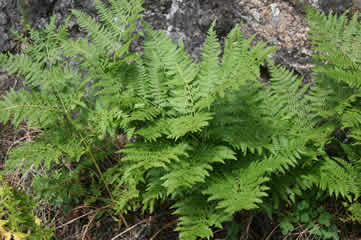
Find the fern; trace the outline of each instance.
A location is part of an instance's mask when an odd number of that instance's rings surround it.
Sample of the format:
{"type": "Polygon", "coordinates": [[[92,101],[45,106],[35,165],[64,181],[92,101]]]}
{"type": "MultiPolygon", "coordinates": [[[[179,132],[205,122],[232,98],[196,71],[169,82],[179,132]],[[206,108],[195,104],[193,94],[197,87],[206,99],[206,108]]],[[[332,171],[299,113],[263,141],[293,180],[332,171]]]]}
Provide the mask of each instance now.
{"type": "MultiPolygon", "coordinates": [[[[92,198],[91,193],[82,190],[82,184],[75,184],[68,186],[68,182],[79,182],[83,175],[87,180],[95,176],[95,180],[91,179],[93,187],[103,181],[98,191],[103,191],[103,187],[109,190],[99,166],[100,163],[118,149],[113,140],[108,143],[104,140],[119,134],[119,128],[128,127],[129,115],[117,108],[107,111],[109,101],[96,85],[98,81],[104,80],[110,87],[118,70],[115,66],[125,67],[131,56],[128,49],[133,39],[139,35],[133,34],[137,21],[141,16],[141,1],[112,1],[114,5],[106,10],[101,2],[97,0],[96,5],[101,13],[103,24],[97,22],[85,14],[74,10],[80,25],[88,30],[91,39],[70,39],[68,34],[66,25],[56,26],[54,16],[46,29],[42,30],[31,30],[29,39],[21,39],[27,46],[23,54],[13,55],[2,54],[0,58],[2,70],[22,76],[27,87],[31,89],[18,91],[11,90],[0,103],[0,121],[5,122],[10,121],[16,126],[25,121],[29,127],[42,128],[42,134],[33,142],[25,143],[10,153],[10,158],[6,163],[8,171],[24,166],[25,170],[31,167],[35,169],[41,168],[43,175],[34,177],[34,188],[42,198],[59,205],[65,204],[68,206],[74,204],[73,200],[84,201],[88,198],[92,198]],[[119,24],[109,24],[106,19],[121,17],[119,24]],[[122,28],[122,34],[118,30],[117,26],[122,28]],[[56,182],[60,187],[54,188],[56,182]],[[100,145],[104,150],[99,151],[100,145]],[[92,83],[95,87],[91,88],[92,83]]],[[[138,113],[133,120],[149,118],[153,115],[143,110],[143,114],[138,113]]],[[[126,105],[125,100],[122,106],[126,105]]]]}
{"type": "MultiPolygon", "coordinates": [[[[359,152],[357,136],[360,132],[359,117],[360,82],[361,64],[360,65],[361,53],[360,37],[361,31],[357,13],[350,20],[347,18],[346,13],[339,17],[331,13],[328,16],[309,9],[308,14],[309,22],[311,26],[311,37],[314,51],[318,52],[313,57],[315,63],[314,72],[314,77],[316,86],[312,87],[310,94],[308,98],[311,104],[310,113],[324,123],[320,127],[325,129],[328,128],[328,137],[318,140],[324,147],[342,145],[342,139],[335,138],[332,134],[338,129],[350,132],[347,137],[354,139],[348,149],[349,152],[359,152]]],[[[359,169],[354,167],[360,163],[358,158],[355,162],[354,158],[346,159],[325,157],[324,162],[321,166],[316,182],[322,190],[326,190],[331,194],[340,195],[350,201],[355,197],[359,196],[359,187],[354,180],[360,176],[359,169]],[[352,159],[353,162],[347,162],[352,159]]],[[[320,154],[325,155],[324,148],[320,154]]]]}
{"type": "Polygon", "coordinates": [[[221,228],[221,223],[231,219],[230,217],[225,215],[220,211],[215,210],[214,204],[210,204],[202,195],[198,195],[194,195],[189,197],[178,201],[174,206],[176,209],[175,213],[181,215],[179,225],[177,229],[180,233],[180,239],[197,239],[197,237],[207,238],[209,239],[213,234],[211,226],[221,228]]]}
{"type": "Polygon", "coordinates": [[[261,209],[270,214],[277,212],[282,202],[295,203],[296,196],[301,198],[310,189],[316,188],[352,202],[359,197],[360,187],[355,180],[360,177],[360,77],[360,28],[355,17],[350,21],[344,16],[339,17],[309,12],[312,38],[315,53],[314,84],[304,84],[303,79],[285,68],[274,64],[267,56],[277,49],[264,43],[253,44],[254,37],[244,39],[237,25],[227,37],[223,56],[214,30],[216,23],[211,24],[199,63],[194,62],[186,52],[183,43],[174,44],[164,32],[153,30],[149,24],[145,24],[144,43],[144,54],[132,53],[128,47],[138,35],[134,31],[143,9],[141,1],[109,1],[109,5],[98,0],[95,5],[99,13],[100,22],[80,11],[73,11],[81,27],[88,32],[89,39],[70,39],[64,26],[56,27],[54,18],[45,31],[31,31],[32,39],[23,39],[29,45],[23,55],[0,55],[5,70],[25,77],[25,83],[32,91],[10,91],[0,103],[0,120],[18,125],[25,120],[30,127],[41,128],[44,132],[33,142],[25,143],[13,151],[7,164],[9,169],[24,166],[44,169],[42,176],[35,177],[34,188],[42,198],[56,204],[68,206],[79,201],[110,203],[117,214],[140,210],[153,212],[159,202],[173,200],[174,214],[179,215],[178,229],[181,239],[213,238],[212,228],[222,226],[236,211],[261,209]],[[271,75],[270,81],[265,85],[259,81],[261,66],[267,64],[271,75]],[[332,156],[329,150],[333,145],[343,149],[339,156],[332,156]],[[334,131],[344,131],[349,139],[338,139],[334,131]],[[54,189],[56,181],[62,186],[54,189]]]}
{"type": "Polygon", "coordinates": [[[34,215],[34,210],[37,205],[35,201],[28,195],[21,191],[17,189],[12,189],[1,177],[0,180],[0,237],[7,239],[27,239],[31,240],[40,239],[42,240],[51,239],[53,233],[53,229],[48,226],[45,226],[42,222],[38,217],[34,215]]]}
{"type": "Polygon", "coordinates": [[[225,164],[226,160],[236,160],[235,153],[230,149],[224,146],[216,146],[209,145],[205,146],[195,146],[197,153],[195,153],[190,157],[186,160],[179,162],[179,164],[174,164],[169,170],[160,180],[164,180],[163,186],[167,188],[169,194],[172,193],[181,192],[182,189],[192,189],[192,187],[198,183],[205,183],[207,178],[210,174],[213,169],[212,164],[217,163],[225,164]]]}
{"type": "Polygon", "coordinates": [[[31,127],[44,127],[62,120],[58,116],[64,115],[64,110],[57,105],[53,104],[56,100],[56,96],[43,96],[39,93],[35,93],[31,94],[26,91],[20,91],[16,92],[13,90],[11,90],[1,103],[1,121],[7,122],[11,119],[14,125],[17,126],[26,119],[31,127]]]}
{"type": "Polygon", "coordinates": [[[214,177],[209,186],[203,193],[209,195],[208,201],[217,200],[217,208],[224,209],[226,216],[231,216],[234,212],[242,210],[249,210],[257,208],[259,203],[263,203],[261,199],[267,195],[266,191],[270,188],[263,184],[270,179],[263,175],[265,172],[258,169],[260,163],[255,162],[246,168],[242,168],[236,173],[218,177],[214,177]]]}

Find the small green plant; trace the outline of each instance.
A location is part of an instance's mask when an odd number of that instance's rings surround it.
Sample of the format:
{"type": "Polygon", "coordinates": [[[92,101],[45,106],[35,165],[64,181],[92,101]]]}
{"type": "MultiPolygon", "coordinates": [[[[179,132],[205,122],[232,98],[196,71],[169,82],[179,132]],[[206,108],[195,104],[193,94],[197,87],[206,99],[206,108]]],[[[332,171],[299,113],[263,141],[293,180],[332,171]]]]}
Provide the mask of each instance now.
{"type": "Polygon", "coordinates": [[[53,235],[51,227],[47,227],[43,224],[39,218],[34,215],[34,211],[37,206],[36,202],[28,195],[21,191],[16,189],[12,189],[1,177],[0,180],[0,238],[7,240],[13,239],[18,240],[26,239],[33,240],[43,240],[50,239],[53,235]]]}
{"type": "Polygon", "coordinates": [[[361,222],[361,204],[358,202],[356,202],[352,204],[345,204],[349,213],[349,216],[352,221],[356,221],[361,222]]]}
{"type": "Polygon", "coordinates": [[[286,235],[293,232],[303,234],[310,237],[318,239],[339,239],[338,234],[339,230],[337,228],[332,222],[332,215],[328,212],[324,206],[320,206],[322,198],[318,192],[312,192],[307,195],[308,199],[300,200],[295,203],[289,208],[284,209],[281,213],[280,220],[280,227],[282,234],[286,235]]]}

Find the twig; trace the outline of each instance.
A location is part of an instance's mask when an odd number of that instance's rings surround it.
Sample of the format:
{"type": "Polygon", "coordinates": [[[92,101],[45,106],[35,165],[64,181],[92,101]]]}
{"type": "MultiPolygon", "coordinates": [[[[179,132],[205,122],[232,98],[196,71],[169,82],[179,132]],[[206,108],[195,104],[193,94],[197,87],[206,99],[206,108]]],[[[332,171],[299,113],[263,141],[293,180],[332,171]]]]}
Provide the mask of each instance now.
{"type": "Polygon", "coordinates": [[[155,238],[159,233],[165,229],[166,229],[171,226],[175,224],[176,222],[177,224],[178,219],[174,220],[169,223],[168,223],[165,225],[158,231],[152,236],[150,240],[155,240],[155,238]]]}
{"type": "MultiPolygon", "coordinates": [[[[246,229],[246,231],[244,239],[247,240],[249,238],[249,234],[250,226],[252,222],[253,218],[253,216],[252,214],[249,218],[246,229]]],[[[242,237],[241,238],[242,240],[242,237]]]]}
{"type": "Polygon", "coordinates": [[[280,225],[279,223],[268,235],[265,240],[269,240],[271,236],[280,225]]]}
{"type": "Polygon", "coordinates": [[[114,240],[118,238],[128,232],[137,227],[137,226],[146,222],[150,222],[152,221],[152,217],[147,218],[149,219],[145,219],[128,228],[122,232],[112,238],[111,240],[114,240]]]}
{"type": "Polygon", "coordinates": [[[77,220],[89,215],[90,215],[99,211],[100,210],[110,207],[112,205],[108,205],[103,207],[102,207],[87,213],[80,216],[69,221],[68,222],[61,225],[55,228],[55,230],[61,228],[74,222],[77,221],[77,220]]]}
{"type": "Polygon", "coordinates": [[[91,218],[85,229],[83,233],[82,240],[85,240],[86,234],[90,225],[91,225],[96,216],[96,214],[94,214],[91,218]]]}

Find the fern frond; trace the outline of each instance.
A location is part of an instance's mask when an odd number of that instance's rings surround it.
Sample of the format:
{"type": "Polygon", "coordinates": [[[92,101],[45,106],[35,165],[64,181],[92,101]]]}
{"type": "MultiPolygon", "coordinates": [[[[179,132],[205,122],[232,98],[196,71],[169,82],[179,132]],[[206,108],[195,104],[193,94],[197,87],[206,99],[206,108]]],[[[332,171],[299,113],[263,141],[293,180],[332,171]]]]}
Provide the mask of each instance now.
{"type": "Polygon", "coordinates": [[[79,162],[81,157],[83,156],[86,151],[79,141],[74,138],[69,137],[67,140],[64,136],[56,136],[56,133],[50,136],[49,133],[43,133],[41,137],[35,141],[31,142],[27,142],[23,145],[14,149],[14,150],[10,152],[9,161],[7,161],[6,165],[9,170],[14,170],[18,168],[23,166],[27,169],[33,166],[36,170],[41,166],[45,166],[45,169],[50,169],[56,164],[58,164],[63,161],[66,162],[79,162]]]}
{"type": "Polygon", "coordinates": [[[228,35],[225,41],[225,45],[224,54],[221,63],[221,68],[222,72],[217,89],[217,93],[221,96],[223,96],[226,89],[236,89],[249,83],[249,81],[253,82],[257,82],[260,75],[260,66],[263,65],[269,54],[274,52],[278,49],[275,47],[266,47],[266,44],[259,43],[252,47],[252,45],[255,35],[245,40],[240,30],[240,26],[236,25],[228,35]]]}
{"type": "Polygon", "coordinates": [[[358,182],[360,175],[358,168],[356,168],[349,163],[342,159],[338,158],[333,159],[326,157],[325,161],[319,169],[319,173],[308,177],[312,181],[322,190],[326,191],[331,195],[335,195],[336,198],[340,196],[349,200],[350,202],[360,196],[360,185],[358,182]]]}
{"type": "Polygon", "coordinates": [[[172,118],[167,120],[168,127],[167,128],[167,133],[166,133],[169,138],[177,139],[184,136],[188,133],[193,133],[201,131],[204,127],[208,126],[208,122],[212,119],[213,114],[209,113],[196,113],[192,115],[183,116],[176,118],[172,118]]]}
{"type": "Polygon", "coordinates": [[[117,1],[119,0],[110,0],[112,7],[111,9],[115,17],[114,22],[120,26],[118,26],[123,29],[120,36],[122,40],[128,42],[133,39],[136,28],[137,21],[144,16],[142,13],[144,9],[143,6],[144,1],[142,0],[133,1],[125,0],[117,1]]]}
{"type": "Polygon", "coordinates": [[[53,164],[59,163],[62,152],[61,150],[56,148],[50,144],[43,142],[38,141],[36,142],[29,142],[20,147],[18,147],[10,153],[9,160],[7,163],[7,169],[16,169],[24,165],[26,169],[30,168],[32,164],[36,170],[42,165],[43,161],[47,168],[48,168],[53,164]]]}
{"type": "Polygon", "coordinates": [[[211,227],[216,227],[220,228],[222,227],[221,223],[231,219],[231,215],[228,215],[221,211],[216,209],[215,208],[214,204],[209,202],[201,195],[194,194],[194,195],[189,197],[185,199],[180,200],[172,207],[176,208],[175,214],[180,215],[180,221],[176,230],[180,232],[180,240],[196,240],[198,237],[210,239],[213,235],[211,227]]]}
{"type": "Polygon", "coordinates": [[[271,151],[272,155],[267,160],[269,163],[269,172],[271,173],[276,171],[282,174],[286,174],[287,170],[291,167],[295,167],[304,155],[311,154],[306,151],[308,150],[305,146],[308,140],[302,137],[297,138],[293,138],[282,136],[277,137],[272,137],[272,145],[271,151]]]}
{"type": "Polygon", "coordinates": [[[131,164],[127,171],[130,173],[133,170],[141,169],[143,171],[154,168],[161,167],[168,170],[170,162],[179,162],[181,157],[187,157],[188,153],[191,149],[190,145],[186,143],[172,144],[167,143],[157,144],[159,145],[140,143],[135,143],[133,144],[129,144],[127,148],[120,151],[125,154],[125,157],[121,160],[131,164]]]}
{"type": "Polygon", "coordinates": [[[272,132],[271,122],[261,114],[261,111],[255,111],[254,106],[261,106],[262,104],[263,96],[258,93],[263,89],[259,86],[250,85],[252,86],[245,86],[236,91],[230,91],[223,99],[218,101],[214,106],[215,115],[214,120],[210,122],[210,126],[207,132],[208,136],[214,139],[219,139],[226,142],[237,150],[241,150],[245,155],[248,151],[252,153],[257,152],[261,154],[262,152],[270,147],[272,132]]]}
{"type": "Polygon", "coordinates": [[[310,9],[308,13],[308,17],[311,28],[311,36],[313,48],[318,54],[314,54],[314,59],[318,64],[314,69],[315,74],[316,76],[324,74],[338,83],[343,83],[352,88],[360,88],[361,80],[361,53],[360,55],[361,49],[360,39],[361,33],[361,27],[358,21],[358,14],[355,15],[350,22],[348,19],[346,13],[339,17],[335,14],[330,13],[327,17],[323,14],[320,14],[315,10],[310,9]]]}
{"type": "Polygon", "coordinates": [[[313,124],[308,101],[304,94],[309,90],[309,85],[302,86],[302,78],[295,75],[292,71],[288,71],[285,67],[275,65],[270,63],[269,67],[271,75],[270,86],[267,90],[268,94],[264,102],[264,113],[272,118],[277,118],[287,124],[295,124],[294,127],[301,128],[307,127],[313,124]]]}
{"type": "Polygon", "coordinates": [[[17,91],[11,90],[8,93],[0,103],[0,120],[3,122],[8,122],[10,119],[13,124],[16,127],[23,121],[27,120],[29,125],[36,128],[43,127],[53,124],[63,119],[64,110],[57,105],[57,99],[53,96],[43,96],[42,94],[34,92],[30,93],[26,91],[17,91]]]}
{"type": "Polygon", "coordinates": [[[199,112],[201,113],[196,113],[192,115],[181,116],[176,118],[162,118],[158,120],[154,121],[154,123],[147,127],[145,127],[137,131],[137,135],[138,134],[142,136],[147,140],[152,141],[164,135],[168,138],[176,140],[188,134],[195,133],[199,132],[207,126],[208,126],[208,122],[212,119],[213,114],[209,113],[205,113],[199,112]]]}
{"type": "Polygon", "coordinates": [[[147,183],[146,189],[143,195],[143,211],[148,210],[152,213],[155,209],[156,203],[167,200],[167,191],[166,187],[162,186],[164,181],[160,179],[166,173],[165,169],[158,168],[154,168],[149,171],[146,175],[146,179],[148,180],[148,185],[147,183]]]}
{"type": "Polygon", "coordinates": [[[295,204],[297,197],[302,197],[310,191],[315,185],[308,177],[308,176],[313,174],[313,171],[309,168],[302,168],[296,167],[289,171],[284,175],[273,176],[270,184],[270,191],[272,194],[270,195],[271,201],[265,201],[262,207],[265,207],[268,214],[271,218],[273,209],[277,211],[285,203],[282,201],[286,201],[290,205],[295,204]]]}
{"type": "Polygon", "coordinates": [[[196,111],[194,107],[196,99],[194,95],[197,90],[193,85],[193,82],[198,72],[198,68],[196,64],[193,64],[191,58],[186,54],[182,45],[178,46],[171,41],[166,35],[165,33],[153,31],[151,27],[146,25],[145,30],[147,40],[145,44],[145,51],[147,62],[144,63],[149,66],[149,80],[147,80],[151,93],[146,95],[152,96],[154,102],[163,107],[172,107],[172,111],[176,111],[182,114],[192,113],[196,111]]]}
{"type": "Polygon", "coordinates": [[[122,57],[126,52],[127,54],[131,42],[139,35],[133,34],[136,27],[137,20],[143,16],[139,13],[143,10],[141,1],[130,1],[125,0],[119,1],[111,1],[110,7],[106,7],[106,5],[99,0],[96,0],[95,5],[104,24],[98,23],[95,19],[80,11],[76,10],[71,11],[75,17],[76,16],[79,25],[87,31],[91,40],[98,49],[103,51],[99,53],[108,54],[113,54],[117,57],[122,57]]]}
{"type": "Polygon", "coordinates": [[[57,27],[56,22],[56,17],[55,15],[51,17],[50,22],[45,29],[37,30],[32,28],[30,32],[31,40],[31,45],[27,39],[23,39],[28,45],[24,52],[27,55],[31,56],[35,62],[43,65],[49,68],[58,64],[59,61],[62,62],[62,55],[61,57],[62,49],[62,45],[64,41],[68,40],[69,36],[68,29],[68,23],[70,19],[69,17],[65,20],[65,24],[57,27]]]}
{"type": "Polygon", "coordinates": [[[210,97],[210,94],[214,93],[216,88],[219,83],[221,70],[219,57],[221,53],[220,49],[220,45],[217,39],[216,33],[214,29],[216,22],[215,20],[208,31],[206,42],[201,56],[200,68],[197,80],[197,85],[194,87],[198,90],[197,93],[196,98],[206,98],[210,97]]]}
{"type": "Polygon", "coordinates": [[[327,16],[319,13],[313,9],[308,9],[308,16],[309,24],[311,27],[311,37],[314,49],[319,51],[317,57],[329,63],[329,64],[339,66],[340,70],[353,69],[355,68],[359,70],[359,65],[361,56],[360,52],[361,46],[359,45],[361,28],[358,19],[358,15],[356,12],[351,21],[348,20],[347,13],[345,13],[341,16],[331,13],[327,16]]]}
{"type": "Polygon", "coordinates": [[[117,42],[113,34],[104,26],[96,21],[96,20],[85,13],[78,10],[72,10],[72,13],[76,18],[81,28],[86,29],[87,33],[88,31],[89,36],[93,41],[95,46],[99,49],[101,49],[105,52],[107,52],[115,49],[119,43],[120,42],[117,42]]]}
{"type": "Polygon", "coordinates": [[[196,146],[197,152],[193,153],[189,158],[179,162],[175,164],[170,168],[169,172],[164,175],[161,179],[164,181],[163,186],[167,188],[169,195],[173,194],[172,195],[185,189],[192,189],[192,186],[198,183],[205,183],[205,180],[213,169],[212,163],[220,163],[224,164],[226,160],[236,160],[235,154],[232,150],[227,147],[223,146],[205,145],[207,146],[196,146]]]}
{"type": "Polygon", "coordinates": [[[258,204],[262,203],[262,197],[269,195],[265,192],[269,189],[265,184],[270,179],[264,175],[264,169],[260,168],[260,162],[255,162],[250,164],[247,168],[242,168],[232,174],[229,173],[210,179],[207,189],[203,191],[203,194],[209,195],[208,201],[217,201],[217,209],[222,209],[226,213],[230,215],[237,211],[244,210],[249,210],[258,208],[258,204]]]}

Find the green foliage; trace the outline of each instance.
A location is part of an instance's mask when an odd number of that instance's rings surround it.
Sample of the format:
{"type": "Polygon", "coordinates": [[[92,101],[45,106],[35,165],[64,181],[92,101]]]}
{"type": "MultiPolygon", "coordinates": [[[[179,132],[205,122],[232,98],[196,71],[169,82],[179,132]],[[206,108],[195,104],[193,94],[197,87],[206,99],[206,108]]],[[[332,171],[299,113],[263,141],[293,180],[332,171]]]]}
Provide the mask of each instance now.
{"type": "Polygon", "coordinates": [[[111,1],[113,5],[105,9],[101,2],[97,1],[96,5],[101,14],[100,19],[104,24],[98,23],[86,14],[74,11],[80,26],[88,31],[90,39],[70,39],[66,25],[56,26],[55,16],[44,30],[30,30],[30,37],[21,39],[26,46],[24,52],[16,55],[8,54],[1,54],[0,63],[2,69],[24,78],[24,82],[30,90],[10,91],[0,103],[0,121],[12,123],[16,126],[25,121],[30,128],[40,128],[43,132],[32,142],[26,142],[11,152],[5,167],[10,171],[23,166],[25,171],[30,168],[37,170],[39,175],[34,178],[34,189],[39,197],[59,206],[68,207],[82,201],[94,202],[95,185],[99,187],[98,191],[103,191],[107,186],[104,182],[102,171],[99,166],[117,150],[115,140],[108,142],[103,139],[107,136],[114,136],[121,123],[117,121],[123,116],[119,108],[107,111],[106,98],[95,98],[102,92],[90,89],[90,85],[103,78],[108,79],[111,84],[116,71],[111,71],[114,65],[126,67],[131,55],[127,53],[131,42],[137,35],[133,34],[137,21],[141,16],[141,1],[111,1]],[[118,18],[119,22],[106,27],[107,20],[118,18]],[[85,190],[85,186],[91,185],[92,192],[85,190]]]}
{"type": "Polygon", "coordinates": [[[7,239],[15,239],[19,240],[23,239],[36,240],[42,239],[40,240],[50,239],[53,234],[51,228],[47,227],[41,223],[41,220],[34,215],[34,211],[37,205],[35,201],[28,195],[21,191],[17,189],[13,189],[0,177],[0,237],[7,239]]]}
{"type": "Polygon", "coordinates": [[[339,239],[338,234],[337,234],[339,230],[337,228],[332,222],[332,216],[323,206],[319,206],[320,204],[320,196],[316,196],[318,195],[311,191],[308,195],[308,199],[297,201],[292,207],[292,209],[285,209],[285,215],[280,217],[280,227],[282,234],[286,235],[292,232],[303,234],[310,237],[318,239],[339,239]]]}
{"type": "Polygon", "coordinates": [[[349,206],[348,205],[349,216],[352,221],[356,221],[361,222],[361,204],[359,202],[355,202],[357,203],[354,203],[349,206]]]}
{"type": "Polygon", "coordinates": [[[66,211],[70,210],[73,205],[79,204],[81,199],[86,195],[84,187],[79,183],[77,183],[78,179],[78,175],[77,171],[72,171],[70,174],[63,170],[61,171],[56,171],[52,172],[51,176],[36,176],[34,180],[33,188],[37,195],[36,199],[46,200],[52,205],[62,208],[66,211]]]}
{"type": "Polygon", "coordinates": [[[317,127],[324,130],[329,135],[318,143],[324,147],[320,153],[324,160],[317,173],[310,178],[323,190],[327,190],[329,193],[346,198],[350,201],[359,197],[360,193],[360,186],[357,180],[361,176],[360,167],[360,138],[359,134],[361,130],[360,100],[361,66],[361,27],[356,13],[350,20],[346,17],[346,13],[339,17],[331,13],[327,16],[310,9],[308,12],[309,23],[311,27],[311,37],[313,49],[316,53],[313,57],[315,66],[313,73],[315,84],[307,97],[311,104],[311,113],[318,121],[317,127]]]}
{"type": "MultiPolygon", "coordinates": [[[[360,28],[355,17],[349,22],[345,16],[325,16],[309,11],[315,65],[314,72],[315,84],[303,84],[303,79],[285,68],[274,64],[267,56],[277,50],[264,43],[253,44],[254,36],[244,40],[238,25],[234,27],[225,40],[223,57],[214,29],[216,22],[211,25],[199,62],[194,62],[186,52],[183,43],[174,44],[164,32],[154,30],[150,25],[145,23],[144,54],[133,53],[128,48],[138,35],[134,31],[143,9],[141,1],[110,0],[110,6],[96,0],[100,22],[80,11],[73,11],[81,27],[88,32],[88,38],[70,39],[65,26],[56,27],[54,17],[45,31],[31,30],[31,39],[23,39],[28,45],[23,55],[0,55],[0,62],[5,70],[23,77],[31,91],[10,91],[0,103],[0,121],[5,122],[11,121],[16,127],[25,120],[30,127],[41,128],[43,132],[35,141],[23,144],[11,153],[7,165],[9,170],[22,166],[42,169],[42,175],[35,177],[34,189],[40,198],[55,204],[68,207],[81,201],[110,203],[117,214],[138,209],[152,212],[160,201],[173,201],[174,214],[179,215],[180,239],[213,238],[213,228],[220,228],[236,211],[260,209],[271,215],[279,213],[281,203],[286,202],[295,207],[297,223],[309,224],[317,219],[320,225],[328,227],[329,216],[323,212],[311,215],[309,200],[298,203],[297,199],[307,196],[307,190],[316,189],[354,202],[360,194],[360,187],[356,180],[360,177],[360,55],[360,28]],[[260,67],[267,64],[272,77],[265,87],[260,81],[260,67]],[[340,138],[336,132],[342,132],[345,136],[340,138]]],[[[286,220],[282,225],[285,232],[290,231],[294,220],[286,220]]],[[[329,233],[322,232],[317,234],[324,237],[329,233]]]]}

